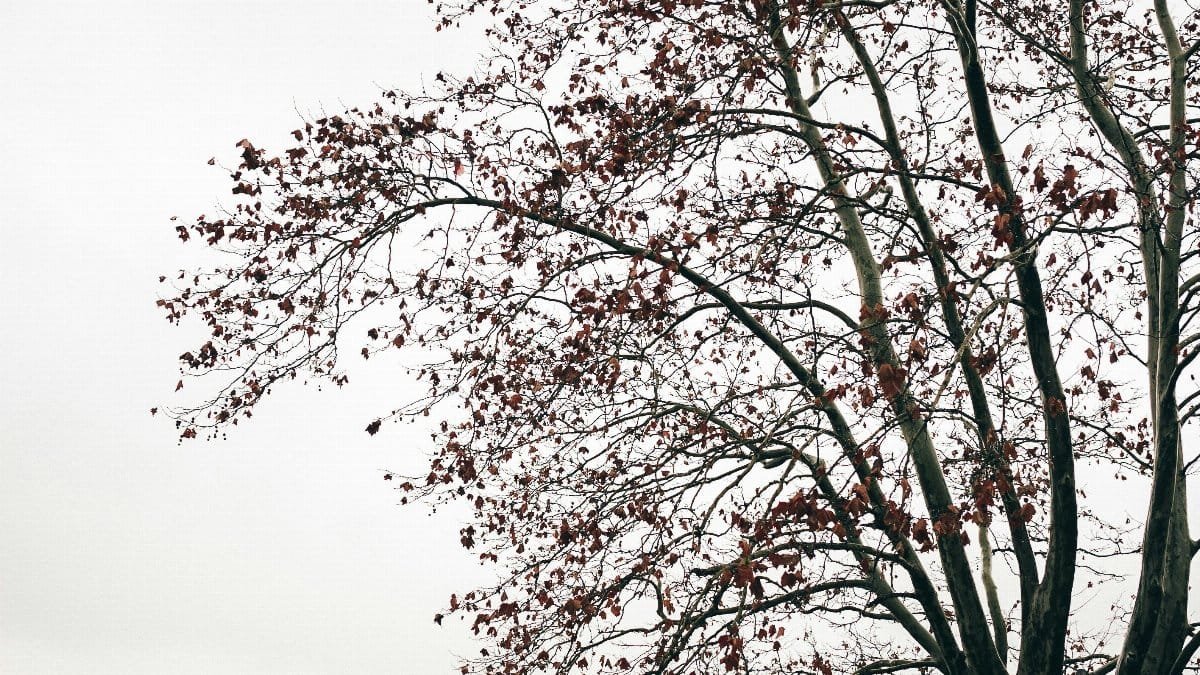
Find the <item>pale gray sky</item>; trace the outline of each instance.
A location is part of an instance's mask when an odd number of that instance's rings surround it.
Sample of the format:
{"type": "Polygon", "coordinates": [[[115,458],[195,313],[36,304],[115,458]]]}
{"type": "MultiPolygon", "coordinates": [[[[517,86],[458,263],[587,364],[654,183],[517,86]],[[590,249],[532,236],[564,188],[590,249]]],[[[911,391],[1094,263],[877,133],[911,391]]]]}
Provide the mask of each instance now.
{"type": "MultiPolygon", "coordinates": [[[[270,147],[285,142],[303,111],[335,110],[373,101],[379,86],[412,86],[440,68],[465,71],[481,46],[472,32],[434,34],[427,0],[170,1],[0,2],[0,353],[5,361],[0,381],[0,674],[449,674],[458,654],[476,649],[459,623],[439,628],[431,621],[453,592],[481,584],[488,575],[459,547],[457,515],[402,507],[380,470],[419,466],[425,437],[419,428],[388,425],[373,439],[361,431],[367,422],[405,399],[406,378],[388,367],[356,368],[350,388],[333,393],[288,386],[224,442],[176,444],[170,422],[148,416],[149,407],[185,400],[191,389],[173,395],[176,355],[192,346],[188,331],[170,327],[154,305],[158,274],[195,263],[197,250],[180,247],[168,218],[208,212],[229,189],[223,172],[206,164],[209,156],[233,162],[243,136],[270,147]]],[[[1112,481],[1098,483],[1101,506],[1114,523],[1144,511],[1143,483],[1114,490],[1112,481]]],[[[1081,588],[1076,601],[1107,618],[1107,602],[1081,588]]]]}
{"type": "Polygon", "coordinates": [[[457,544],[458,520],[451,514],[401,508],[379,469],[415,466],[421,454],[421,429],[392,426],[373,439],[361,431],[366,421],[404,397],[405,378],[397,372],[359,369],[349,390],[323,393],[297,387],[286,390],[225,442],[177,444],[169,422],[148,417],[149,407],[174,401],[175,357],[189,346],[188,331],[170,328],[156,309],[157,275],[192,262],[174,236],[170,215],[187,218],[210,209],[229,190],[223,172],[205,164],[209,156],[232,159],[240,137],[281,142],[299,122],[298,112],[372,102],[379,86],[410,86],[439,68],[464,69],[479,46],[471,33],[434,34],[426,0],[244,2],[37,1],[0,5],[0,296],[2,304],[0,407],[0,672],[17,674],[304,673],[450,673],[457,654],[473,649],[461,625],[438,628],[431,619],[451,594],[488,577],[457,544]]]}

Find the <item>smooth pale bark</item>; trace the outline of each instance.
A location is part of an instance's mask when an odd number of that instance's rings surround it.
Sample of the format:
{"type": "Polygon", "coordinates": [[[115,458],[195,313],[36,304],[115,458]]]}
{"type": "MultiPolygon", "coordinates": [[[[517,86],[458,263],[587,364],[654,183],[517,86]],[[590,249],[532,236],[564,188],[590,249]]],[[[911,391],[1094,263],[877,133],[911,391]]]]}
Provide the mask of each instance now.
{"type": "Polygon", "coordinates": [[[1016,254],[1015,273],[1024,320],[1027,349],[1039,389],[1050,468],[1050,533],[1044,575],[1024,610],[1018,673],[1032,675],[1062,672],[1078,544],[1078,513],[1073,452],[1065,397],[1051,341],[1043,289],[1034,248],[1030,246],[1025,219],[1016,194],[994,115],[975,36],[975,3],[970,0],[962,12],[957,5],[944,4],[958,48],[977,142],[992,189],[1001,191],[997,216],[1005,218],[1012,237],[1010,248],[1016,254]]]}
{"type": "Polygon", "coordinates": [[[986,524],[979,524],[978,539],[980,548],[981,566],[981,575],[986,595],[989,614],[992,622],[998,653],[1002,661],[1006,661],[1008,648],[1007,635],[1007,628],[1000,603],[998,591],[994,578],[992,568],[992,550],[986,524]]]}
{"type": "Polygon", "coordinates": [[[1178,409],[1175,385],[1178,374],[1180,250],[1187,200],[1185,141],[1187,59],[1165,1],[1155,0],[1155,18],[1167,50],[1170,69],[1170,152],[1177,162],[1170,176],[1165,216],[1157,210],[1161,200],[1154,177],[1134,139],[1107,102],[1099,83],[1088,67],[1083,0],[1071,0],[1069,20],[1071,41],[1070,68],[1079,92],[1081,102],[1099,131],[1120,158],[1139,199],[1140,246],[1145,268],[1148,312],[1147,323],[1147,364],[1154,448],[1154,471],[1149,508],[1143,534],[1143,551],[1137,596],[1116,671],[1121,675],[1148,675],[1167,672],[1180,655],[1187,632],[1187,594],[1191,553],[1178,409]]]}
{"type": "MultiPolygon", "coordinates": [[[[938,550],[960,629],[960,638],[971,673],[1000,675],[1006,672],[997,652],[961,536],[957,531],[938,533],[938,550]]],[[[883,294],[878,264],[853,203],[818,130],[814,126],[800,122],[800,133],[816,162],[827,193],[831,196],[857,276],[861,300],[866,308],[883,307],[883,294]]],[[[911,412],[917,405],[905,388],[891,399],[892,411],[898,420],[914,466],[930,516],[936,522],[954,506],[941,465],[924,422],[915,418],[911,412]]],[[[801,91],[793,60],[793,52],[785,34],[778,7],[772,5],[771,38],[778,54],[781,73],[786,84],[788,106],[800,119],[811,118],[811,112],[801,91]]],[[[870,348],[876,367],[887,366],[899,371],[901,366],[884,321],[876,320],[863,325],[871,340],[870,348]]]]}
{"type": "MultiPolygon", "coordinates": [[[[975,365],[962,318],[954,299],[946,290],[950,284],[947,263],[938,243],[936,234],[914,184],[907,171],[909,161],[901,143],[888,94],[870,56],[847,19],[839,15],[843,34],[854,51],[870,84],[879,112],[890,154],[897,169],[897,176],[908,212],[918,227],[936,284],[939,302],[948,337],[959,354],[959,366],[967,386],[984,461],[990,474],[999,478],[997,489],[1000,493],[1018,566],[1022,612],[1028,606],[1039,578],[1035,557],[1025,522],[1018,515],[1021,507],[1014,485],[1013,475],[1002,449],[981,375],[975,365]]],[[[1005,651],[998,638],[997,643],[1000,653],[1005,651]]]]}
{"type": "Polygon", "coordinates": [[[1167,671],[1182,649],[1187,630],[1186,603],[1190,555],[1187,526],[1182,451],[1175,386],[1178,373],[1180,250],[1187,202],[1186,151],[1186,57],[1165,0],[1154,1],[1156,19],[1170,59],[1170,155],[1175,164],[1170,180],[1164,229],[1156,239],[1161,252],[1158,289],[1159,317],[1152,329],[1157,332],[1156,351],[1149,355],[1155,364],[1151,393],[1154,409],[1154,471],[1148,515],[1143,538],[1143,551],[1138,590],[1121,660],[1118,666],[1118,675],[1148,675],[1167,671]]]}

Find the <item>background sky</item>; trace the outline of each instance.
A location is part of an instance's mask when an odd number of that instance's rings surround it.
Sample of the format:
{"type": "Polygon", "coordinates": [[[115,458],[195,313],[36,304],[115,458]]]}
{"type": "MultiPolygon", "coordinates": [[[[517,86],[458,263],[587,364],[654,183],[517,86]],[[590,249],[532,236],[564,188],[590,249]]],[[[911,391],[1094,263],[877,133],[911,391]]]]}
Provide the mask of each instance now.
{"type": "MultiPolygon", "coordinates": [[[[249,425],[235,428],[225,441],[178,444],[170,420],[149,417],[149,408],[197,400],[199,389],[174,393],[177,354],[194,347],[196,331],[169,326],[156,306],[158,275],[199,264],[202,249],[179,245],[170,218],[210,213],[229,189],[227,174],[206,161],[236,165],[235,143],[246,136],[267,150],[285,143],[304,116],[372,102],[381,87],[414,87],[440,69],[465,72],[481,49],[477,31],[434,33],[427,0],[151,1],[0,1],[0,486],[0,673],[21,675],[354,673],[449,674],[457,658],[476,649],[457,620],[439,628],[431,621],[453,592],[480,585],[490,577],[457,542],[462,514],[401,507],[382,470],[415,470],[422,463],[425,436],[420,428],[388,425],[373,439],[362,431],[367,422],[410,397],[408,378],[377,359],[352,370],[350,387],[321,393],[314,387],[277,387],[249,425]]],[[[1144,513],[1144,484],[1117,492],[1107,480],[1099,506],[1111,523],[1144,513]]],[[[1080,587],[1075,603],[1104,623],[1109,601],[1080,587]]]]}
{"type": "Polygon", "coordinates": [[[411,87],[440,68],[463,71],[481,48],[476,33],[435,34],[426,0],[242,2],[0,2],[0,359],[0,672],[27,675],[58,673],[451,673],[455,657],[473,650],[463,626],[432,624],[451,593],[488,578],[458,543],[459,516],[402,507],[381,471],[419,465],[423,435],[419,428],[392,425],[372,439],[361,431],[366,422],[404,398],[407,379],[384,368],[352,370],[352,385],[342,392],[285,386],[226,441],[179,444],[170,422],[147,414],[150,407],[184,401],[189,390],[174,394],[177,355],[192,346],[190,331],[169,326],[155,306],[158,275],[192,265],[199,249],[178,244],[170,216],[186,220],[211,209],[229,188],[224,172],[205,163],[213,155],[233,165],[239,138],[278,147],[306,113],[372,102],[380,87],[411,87]]]}

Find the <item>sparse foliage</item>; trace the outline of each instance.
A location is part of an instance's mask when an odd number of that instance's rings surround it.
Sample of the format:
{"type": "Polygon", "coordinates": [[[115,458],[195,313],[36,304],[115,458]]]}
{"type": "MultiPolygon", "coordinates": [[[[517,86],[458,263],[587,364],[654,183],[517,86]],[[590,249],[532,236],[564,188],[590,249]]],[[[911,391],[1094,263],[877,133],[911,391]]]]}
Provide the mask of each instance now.
{"type": "Polygon", "coordinates": [[[211,401],[174,413],[187,438],[239,421],[282,379],[317,377],[343,384],[345,354],[394,366],[393,349],[427,359],[415,369],[429,396],[371,411],[361,421],[372,436],[394,418],[430,418],[429,474],[387,477],[408,499],[463,500],[475,510],[461,543],[500,570],[497,585],[451,597],[448,616],[463,616],[487,645],[463,672],[829,673],[1183,673],[1200,641],[1186,606],[1192,555],[1185,486],[1196,457],[1194,363],[1200,271],[1192,213],[1196,184],[1198,21],[1187,6],[1165,0],[1035,2],[1031,0],[460,0],[438,8],[446,29],[468,15],[488,18],[495,51],[471,78],[441,74],[426,92],[387,92],[377,104],[306,122],[281,153],[242,140],[230,211],[178,227],[179,236],[230,253],[214,271],[183,273],[160,303],[173,322],[195,314],[211,328],[211,339],[181,357],[188,375],[224,378],[211,401]],[[1149,508],[1144,523],[1112,520],[1113,485],[1149,508]],[[1112,605],[1113,622],[1075,616],[1094,597],[1112,605]]]}

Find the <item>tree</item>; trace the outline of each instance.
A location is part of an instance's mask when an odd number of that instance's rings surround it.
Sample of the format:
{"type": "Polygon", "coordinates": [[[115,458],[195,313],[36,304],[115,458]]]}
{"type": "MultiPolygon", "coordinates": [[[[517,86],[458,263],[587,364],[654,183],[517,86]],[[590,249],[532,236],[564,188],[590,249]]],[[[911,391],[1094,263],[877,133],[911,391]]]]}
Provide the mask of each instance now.
{"type": "Polygon", "coordinates": [[[1200,277],[1191,211],[1196,190],[1198,18],[1168,0],[1038,2],[958,0],[463,0],[438,8],[443,28],[471,15],[488,19],[495,51],[472,78],[440,74],[428,91],[386,93],[377,104],[306,122],[280,154],[242,140],[229,212],[178,227],[178,234],[232,254],[213,271],[182,274],[160,303],[172,321],[199,314],[212,337],[181,357],[188,374],[223,377],[211,401],[174,413],[186,438],[239,421],[281,380],[309,376],[344,383],[343,350],[379,361],[397,347],[428,359],[415,369],[429,396],[369,413],[372,436],[390,419],[431,417],[429,475],[394,479],[407,499],[463,500],[475,510],[461,542],[503,572],[494,586],[450,598],[449,613],[465,617],[488,645],[468,667],[484,672],[817,673],[1183,673],[1200,642],[1186,609],[1192,555],[1186,497],[1200,393],[1192,381],[1200,277]],[[1125,526],[1109,509],[1115,489],[1148,509],[1144,522],[1125,526]],[[1115,621],[1088,621],[1080,612],[1092,596],[1114,602],[1115,621]]]}

